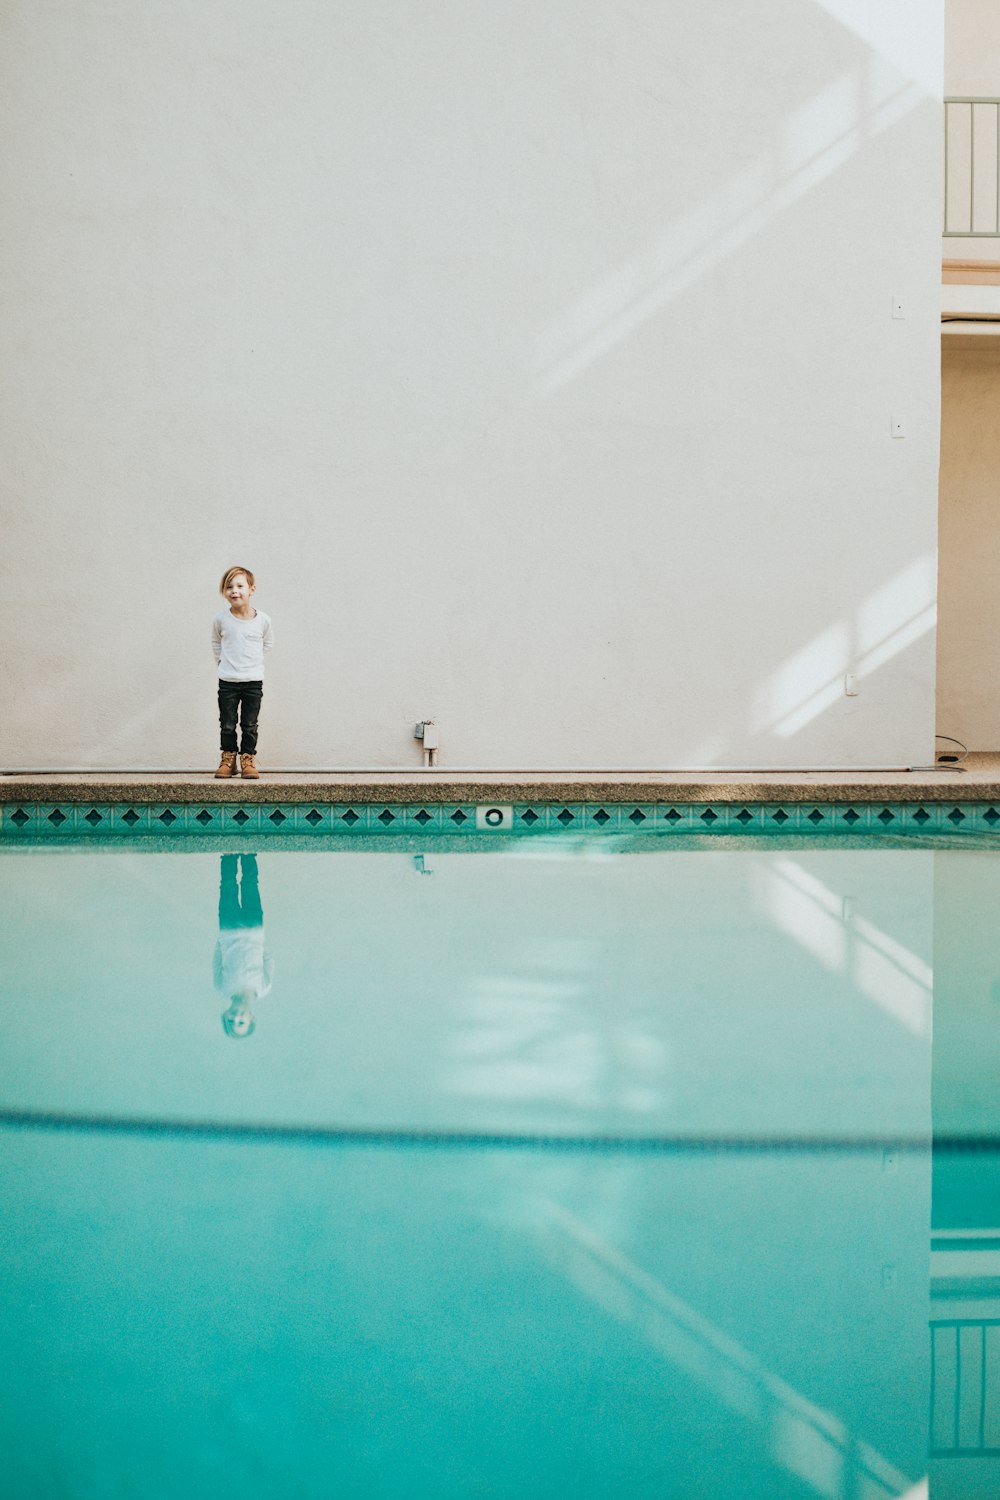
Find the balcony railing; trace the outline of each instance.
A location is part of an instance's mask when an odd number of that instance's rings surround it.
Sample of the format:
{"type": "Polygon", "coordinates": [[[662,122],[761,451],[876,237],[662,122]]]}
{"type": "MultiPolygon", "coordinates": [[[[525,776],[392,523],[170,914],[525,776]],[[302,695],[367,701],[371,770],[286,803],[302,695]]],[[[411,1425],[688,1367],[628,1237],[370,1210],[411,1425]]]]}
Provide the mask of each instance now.
{"type": "Polygon", "coordinates": [[[1000,1457],[1000,1381],[1000,1319],[952,1319],[931,1321],[931,1395],[930,1450],[932,1457],[1000,1457]]]}
{"type": "Polygon", "coordinates": [[[1000,99],[970,96],[945,98],[944,236],[964,238],[1000,238],[1000,99]]]}

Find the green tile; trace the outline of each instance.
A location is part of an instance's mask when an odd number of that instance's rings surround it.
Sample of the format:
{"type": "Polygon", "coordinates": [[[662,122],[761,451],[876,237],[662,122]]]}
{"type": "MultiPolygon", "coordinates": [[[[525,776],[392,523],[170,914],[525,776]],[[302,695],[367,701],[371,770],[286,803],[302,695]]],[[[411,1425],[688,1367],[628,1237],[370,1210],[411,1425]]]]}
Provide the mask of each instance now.
{"type": "Polygon", "coordinates": [[[774,833],[781,834],[798,832],[798,811],[795,803],[762,803],[761,810],[762,814],[761,825],[762,831],[768,834],[774,833]]]}
{"type": "Polygon", "coordinates": [[[266,803],[259,806],[259,830],[264,833],[273,832],[292,833],[295,828],[295,806],[291,804],[280,804],[266,803]]]}
{"type": "Polygon", "coordinates": [[[337,833],[357,834],[367,832],[369,811],[368,805],[364,803],[333,804],[331,822],[332,830],[337,833]]]}
{"type": "Polygon", "coordinates": [[[441,807],[436,803],[420,804],[406,805],[404,811],[404,819],[406,831],[413,832],[435,833],[441,829],[441,807]]]}
{"type": "Polygon", "coordinates": [[[818,834],[838,832],[836,817],[836,805],[827,803],[804,803],[799,805],[798,814],[798,828],[800,832],[812,832],[818,834]]]}
{"type": "Polygon", "coordinates": [[[834,822],[839,833],[852,833],[856,832],[865,833],[869,832],[869,805],[863,802],[852,802],[845,804],[837,804],[834,811],[834,822]]]}
{"type": "Polygon", "coordinates": [[[130,804],[124,803],[115,806],[112,811],[112,819],[115,833],[140,833],[149,830],[149,807],[143,804],[130,804]]]}
{"type": "MultiPolygon", "coordinates": [[[[643,806],[639,810],[645,813],[652,811],[657,829],[666,831],[691,832],[692,810],[691,804],[681,803],[660,803],[653,806],[643,806]]],[[[629,803],[622,808],[622,829],[633,826],[630,815],[635,807],[629,803]]]]}
{"type": "Polygon", "coordinates": [[[295,825],[297,831],[317,833],[330,832],[332,817],[331,805],[326,803],[300,804],[295,809],[295,825]]]}
{"type": "Polygon", "coordinates": [[[36,825],[38,833],[45,836],[52,834],[65,836],[73,832],[75,827],[76,808],[71,804],[46,804],[39,804],[36,825]]]}
{"type": "Polygon", "coordinates": [[[236,832],[257,832],[260,826],[260,806],[256,804],[241,805],[227,803],[222,806],[222,826],[227,829],[231,829],[236,832]]]}
{"type": "Polygon", "coordinates": [[[372,804],[369,813],[369,832],[373,833],[398,834],[406,831],[405,805],[396,803],[372,804]]]}
{"type": "Polygon", "coordinates": [[[149,826],[151,832],[160,833],[173,833],[185,831],[185,808],[181,805],[156,804],[150,807],[149,826]]]}
{"type": "Polygon", "coordinates": [[[543,803],[531,804],[514,804],[514,827],[515,831],[532,833],[545,832],[548,824],[547,805],[543,803]]]}
{"type": "Polygon", "coordinates": [[[939,831],[941,824],[941,811],[938,804],[931,802],[918,804],[903,804],[903,820],[906,831],[917,833],[939,831]]]}
{"type": "Polygon", "coordinates": [[[441,831],[448,833],[474,833],[476,829],[475,804],[444,804],[441,809],[441,831]]]}
{"type": "Polygon", "coordinates": [[[727,833],[758,833],[762,832],[763,816],[763,810],[758,803],[734,804],[727,805],[726,814],[727,833]]]}

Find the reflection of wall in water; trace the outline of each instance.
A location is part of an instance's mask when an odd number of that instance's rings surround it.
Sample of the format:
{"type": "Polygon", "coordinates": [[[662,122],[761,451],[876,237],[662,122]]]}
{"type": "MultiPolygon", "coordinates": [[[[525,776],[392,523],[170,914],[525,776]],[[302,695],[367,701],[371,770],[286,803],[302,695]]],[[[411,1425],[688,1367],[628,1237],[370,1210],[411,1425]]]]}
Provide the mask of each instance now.
{"type": "Polygon", "coordinates": [[[269,942],[281,956],[281,1001],[245,1047],[226,1043],[213,1006],[206,960],[216,942],[218,855],[79,852],[63,860],[42,851],[0,861],[0,883],[20,916],[8,948],[7,985],[23,1002],[12,1009],[0,1058],[0,1086],[47,1107],[245,1119],[249,1106],[271,1119],[519,1128],[860,1136],[927,1132],[932,855],[925,851],[806,848],[619,853],[614,843],[520,841],[503,851],[433,854],[433,878],[416,878],[409,853],[355,851],[262,854],[269,942]]]}
{"type": "Polygon", "coordinates": [[[0,1315],[11,1356],[0,1368],[0,1431],[11,1494],[44,1494],[32,1481],[42,1464],[90,1480],[89,1494],[141,1491],[154,1468],[166,1493],[314,1494],[317,1473],[332,1493],[409,1495],[464,1500],[479,1490],[503,1496],[566,1494],[568,1474],[581,1500],[680,1494],[705,1500],[897,1497],[922,1477],[926,1458],[926,1159],[906,1154],[888,1175],[877,1154],[635,1156],[475,1150],[392,1151],[22,1133],[6,1141],[0,1207],[12,1247],[0,1285],[0,1315]]]}
{"type": "MultiPolygon", "coordinates": [[[[931,1351],[934,1376],[930,1425],[932,1500],[994,1500],[1000,1489],[1000,1157],[992,1153],[938,1150],[934,1156],[931,1258],[931,1351]]],[[[936,1140],[997,1135],[1000,1056],[1000,861],[995,852],[970,850],[937,852],[934,857],[934,971],[933,1123],[936,1140]]]]}
{"type": "MultiPolygon", "coordinates": [[[[533,1152],[388,1152],[22,1136],[5,1188],[4,1220],[19,1225],[17,1273],[0,1283],[3,1321],[30,1356],[9,1364],[9,1416],[40,1450],[52,1431],[89,1430],[113,1410],[128,1466],[172,1462],[200,1440],[220,1465],[328,1464],[332,1412],[346,1492],[373,1492],[366,1453],[438,1470],[441,1442],[461,1500],[498,1465],[512,1494],[530,1492],[517,1462],[579,1472],[607,1493],[664,1494],[669,1481],[703,1497],[841,1495],[867,1475],[889,1496],[899,1475],[919,1482],[926,1459],[928,1161],[918,1153],[788,1152],[628,1156],[533,1152]],[[160,1402],[152,1422],[133,1379],[155,1349],[160,1402]],[[51,1360],[70,1372],[51,1404],[33,1399],[51,1360]],[[60,1309],[37,1352],[38,1306],[60,1309]]],[[[760,847],[623,854],[612,844],[519,842],[502,853],[434,853],[434,879],[416,878],[409,851],[266,854],[267,925],[281,955],[282,1001],[250,1046],[231,1046],[216,1022],[205,960],[216,935],[218,856],[23,852],[0,860],[19,919],[8,950],[3,1097],[104,1112],[486,1128],[812,1134],[928,1128],[927,996],[933,857],[925,852],[760,847]]]]}

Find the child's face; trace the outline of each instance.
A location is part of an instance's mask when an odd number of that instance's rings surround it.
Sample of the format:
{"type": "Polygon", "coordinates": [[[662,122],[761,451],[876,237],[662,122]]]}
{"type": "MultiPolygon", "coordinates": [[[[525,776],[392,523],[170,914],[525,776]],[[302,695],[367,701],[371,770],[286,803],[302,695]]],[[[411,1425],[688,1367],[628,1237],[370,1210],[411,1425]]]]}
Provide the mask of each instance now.
{"type": "Polygon", "coordinates": [[[234,996],[229,1008],[223,1015],[223,1026],[229,1036],[236,1038],[241,1038],[251,1034],[255,1027],[255,1020],[248,1007],[240,996],[234,996]]]}
{"type": "Polygon", "coordinates": [[[230,581],[226,590],[226,597],[231,607],[238,610],[243,608],[247,605],[254,590],[248,583],[244,574],[238,573],[230,581]]]}

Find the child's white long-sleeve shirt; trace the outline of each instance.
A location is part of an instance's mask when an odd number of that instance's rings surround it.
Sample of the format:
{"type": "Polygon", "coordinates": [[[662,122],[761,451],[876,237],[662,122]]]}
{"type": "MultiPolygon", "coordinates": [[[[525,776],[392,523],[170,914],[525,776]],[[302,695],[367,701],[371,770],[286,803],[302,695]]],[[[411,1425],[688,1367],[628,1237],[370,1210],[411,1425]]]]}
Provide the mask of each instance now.
{"type": "Polygon", "coordinates": [[[213,958],[213,977],[216,990],[228,1000],[239,995],[260,999],[270,991],[273,978],[273,960],[265,948],[264,927],[258,926],[223,930],[219,934],[213,958]]]}
{"type": "Polygon", "coordinates": [[[258,609],[252,618],[245,620],[233,615],[230,609],[221,610],[213,619],[211,633],[212,647],[220,679],[227,681],[254,681],[264,679],[264,654],[273,648],[274,640],[272,622],[268,615],[258,609]]]}

